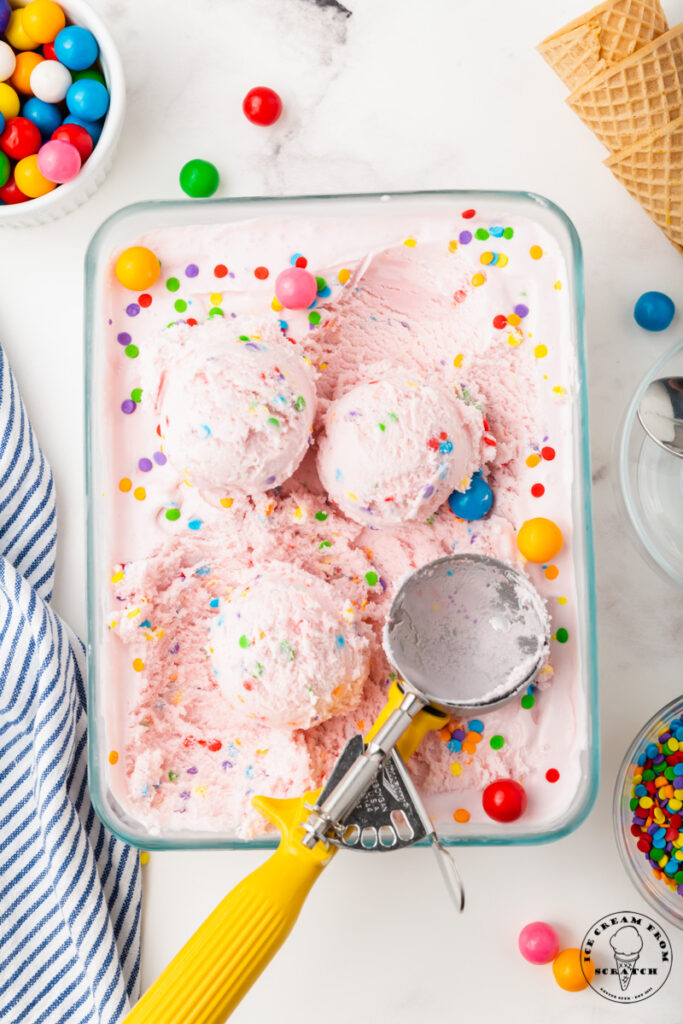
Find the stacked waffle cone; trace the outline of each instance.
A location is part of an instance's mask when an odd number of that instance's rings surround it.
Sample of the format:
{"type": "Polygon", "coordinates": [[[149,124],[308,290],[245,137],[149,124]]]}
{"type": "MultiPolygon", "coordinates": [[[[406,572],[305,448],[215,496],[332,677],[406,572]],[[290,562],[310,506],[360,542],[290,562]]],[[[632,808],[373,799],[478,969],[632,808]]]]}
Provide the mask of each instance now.
{"type": "Polygon", "coordinates": [[[683,24],[669,30],[659,0],[607,0],[543,41],[537,49],[571,91],[567,102],[610,152],[605,164],[679,250],[683,253],[683,24]]]}

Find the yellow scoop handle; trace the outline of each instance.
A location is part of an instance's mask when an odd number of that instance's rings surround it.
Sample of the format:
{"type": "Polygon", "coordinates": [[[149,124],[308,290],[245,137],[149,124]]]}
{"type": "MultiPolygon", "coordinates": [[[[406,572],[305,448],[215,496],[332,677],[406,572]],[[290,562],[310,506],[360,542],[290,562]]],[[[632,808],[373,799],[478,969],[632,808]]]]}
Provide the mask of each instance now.
{"type": "MultiPolygon", "coordinates": [[[[283,800],[258,796],[252,802],[281,832],[280,845],[268,860],[239,883],[225,898],[188,941],[126,1018],[125,1024],[223,1024],[233,1011],[281,946],[293,927],[310,889],[338,849],[319,843],[311,850],[303,845],[301,824],[309,817],[305,805],[314,806],[319,795],[320,790],[305,793],[301,797],[283,800]]],[[[396,746],[404,759],[411,756],[427,732],[443,726],[445,717],[420,710],[396,746]]],[[[369,739],[392,711],[400,705],[403,695],[395,683],[391,688],[386,706],[369,734],[369,739]]]]}

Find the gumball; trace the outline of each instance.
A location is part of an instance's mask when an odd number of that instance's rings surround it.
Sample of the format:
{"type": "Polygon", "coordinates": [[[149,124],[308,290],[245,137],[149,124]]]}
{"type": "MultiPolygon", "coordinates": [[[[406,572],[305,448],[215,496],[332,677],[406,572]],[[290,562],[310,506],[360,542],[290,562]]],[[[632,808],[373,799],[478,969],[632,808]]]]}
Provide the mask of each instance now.
{"type": "Polygon", "coordinates": [[[99,47],[93,34],[86,29],[78,26],[68,26],[59,32],[54,42],[54,48],[57,59],[71,70],[84,70],[92,65],[98,57],[99,47]]]}
{"type": "Polygon", "coordinates": [[[4,130],[0,135],[0,150],[13,160],[20,160],[37,152],[41,145],[41,133],[34,123],[21,116],[7,120],[4,130]]]}
{"type": "Polygon", "coordinates": [[[22,116],[34,123],[40,131],[43,139],[49,138],[62,121],[62,115],[58,106],[44,101],[33,96],[23,105],[22,116]]]}
{"type": "Polygon", "coordinates": [[[553,974],[558,985],[565,991],[576,992],[586,989],[593,980],[595,973],[595,967],[590,957],[585,957],[579,948],[568,948],[559,953],[553,963],[553,974]]]}
{"type": "Polygon", "coordinates": [[[527,798],[524,788],[518,783],[510,779],[499,779],[488,785],[484,791],[482,797],[483,809],[489,817],[498,822],[508,823],[517,820],[526,810],[527,798]]]}
{"type": "Polygon", "coordinates": [[[107,84],[103,74],[97,70],[91,68],[84,71],[75,71],[72,76],[73,82],[81,81],[87,79],[100,82],[103,86],[107,84]]]}
{"type": "Polygon", "coordinates": [[[217,168],[211,163],[202,159],[193,159],[184,164],[180,172],[179,179],[182,190],[188,195],[195,198],[204,198],[209,197],[215,193],[219,185],[220,179],[217,168]]]}
{"type": "Polygon", "coordinates": [[[17,186],[14,178],[11,178],[4,186],[0,187],[0,201],[8,205],[15,205],[27,201],[29,197],[22,193],[17,186]]]}
{"type": "Polygon", "coordinates": [[[0,187],[6,185],[11,175],[11,167],[9,159],[4,152],[0,152],[0,187]]]}
{"type": "Polygon", "coordinates": [[[0,113],[0,134],[4,131],[5,125],[6,124],[4,116],[0,113]]]}
{"type": "Polygon", "coordinates": [[[315,301],[317,294],[317,285],[316,278],[308,271],[302,268],[294,267],[289,267],[278,275],[275,282],[275,294],[277,299],[283,307],[290,309],[306,309],[315,301]]]}
{"type": "Polygon", "coordinates": [[[38,167],[38,158],[35,154],[24,158],[18,162],[14,170],[15,180],[20,191],[30,198],[38,198],[53,190],[57,185],[45,178],[38,167]]]}
{"type": "Polygon", "coordinates": [[[4,82],[11,78],[16,66],[16,57],[14,52],[7,42],[0,41],[0,81],[4,82]]]}
{"type": "Polygon", "coordinates": [[[66,95],[67,107],[72,115],[91,122],[96,121],[104,116],[109,106],[109,94],[105,86],[94,80],[86,79],[75,83],[70,86],[66,95]]]}
{"type": "Polygon", "coordinates": [[[451,511],[459,518],[470,521],[481,519],[489,512],[493,501],[493,495],[490,487],[483,477],[481,471],[477,471],[472,477],[469,487],[466,492],[453,491],[447,500],[451,511]]]}
{"type": "Polygon", "coordinates": [[[38,41],[31,38],[25,31],[23,27],[23,10],[20,8],[12,11],[5,32],[6,39],[15,50],[22,51],[28,51],[35,50],[39,45],[38,41]]]}
{"type": "Polygon", "coordinates": [[[671,298],[665,294],[657,291],[652,291],[642,294],[636,303],[634,310],[634,318],[639,326],[649,331],[656,332],[666,329],[671,323],[675,314],[675,305],[671,298]]]}
{"type": "Polygon", "coordinates": [[[17,55],[15,69],[10,80],[12,85],[17,92],[27,95],[32,95],[30,81],[32,73],[37,66],[44,62],[44,58],[38,54],[31,52],[22,52],[17,55]]]}
{"type": "Polygon", "coordinates": [[[519,949],[523,957],[529,962],[537,965],[546,964],[555,959],[559,950],[559,940],[556,932],[551,926],[543,922],[537,921],[526,925],[519,934],[518,943],[519,949]]]}
{"type": "Polygon", "coordinates": [[[4,33],[9,22],[12,11],[8,0],[0,0],[0,33],[4,33]]]}
{"type": "Polygon", "coordinates": [[[51,138],[69,143],[77,149],[81,158],[81,162],[84,163],[92,153],[94,147],[92,139],[86,130],[79,125],[73,124],[63,124],[53,133],[51,138]]]}
{"type": "Polygon", "coordinates": [[[72,82],[71,75],[67,68],[55,60],[44,60],[32,71],[30,79],[30,86],[34,96],[48,103],[59,103],[64,100],[72,82]]]}
{"type": "Polygon", "coordinates": [[[56,61],[57,59],[54,48],[54,42],[48,42],[43,45],[43,54],[46,60],[51,60],[56,61]]]}
{"type": "Polygon", "coordinates": [[[7,119],[15,117],[19,114],[21,105],[18,95],[14,89],[6,83],[0,83],[0,113],[7,119]]]}
{"type": "Polygon", "coordinates": [[[553,521],[542,517],[537,517],[524,522],[518,531],[517,540],[518,548],[526,560],[536,563],[547,563],[557,556],[563,545],[563,538],[561,530],[553,521]]]}
{"type": "Polygon", "coordinates": [[[123,251],[118,258],[115,269],[116,276],[120,283],[126,288],[133,291],[144,292],[156,282],[160,273],[160,264],[157,255],[146,247],[134,246],[123,251]]]}
{"type": "Polygon", "coordinates": [[[33,0],[23,9],[22,26],[27,34],[41,44],[52,42],[58,34],[66,25],[66,18],[60,6],[52,0],[33,0]]]}
{"type": "Polygon", "coordinates": [[[102,132],[102,125],[96,122],[89,121],[74,115],[70,115],[63,120],[63,124],[77,124],[84,128],[90,136],[94,145],[96,145],[102,132]]]}
{"type": "Polygon", "coordinates": [[[263,126],[269,126],[276,122],[282,113],[282,102],[278,94],[273,90],[267,87],[255,87],[248,92],[243,101],[243,112],[251,123],[263,126]]]}
{"type": "Polygon", "coordinates": [[[50,140],[41,147],[38,153],[38,167],[40,171],[47,180],[60,184],[70,181],[77,176],[81,167],[81,159],[78,149],[69,142],[58,140],[50,140]]]}

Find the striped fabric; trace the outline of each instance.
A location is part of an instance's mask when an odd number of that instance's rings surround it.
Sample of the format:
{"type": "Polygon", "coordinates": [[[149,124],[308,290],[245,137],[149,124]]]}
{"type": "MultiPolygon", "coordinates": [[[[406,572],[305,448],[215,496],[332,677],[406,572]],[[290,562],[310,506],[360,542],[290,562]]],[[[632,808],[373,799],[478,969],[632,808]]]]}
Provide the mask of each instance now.
{"type": "Polygon", "coordinates": [[[138,853],[110,835],[95,816],[88,793],[86,763],[85,661],[83,645],[51,609],[57,528],[54,487],[51,472],[33,433],[5,355],[0,346],[0,1022],[14,1024],[80,1024],[86,1022],[113,1024],[125,1016],[139,986],[141,896],[138,853]]]}

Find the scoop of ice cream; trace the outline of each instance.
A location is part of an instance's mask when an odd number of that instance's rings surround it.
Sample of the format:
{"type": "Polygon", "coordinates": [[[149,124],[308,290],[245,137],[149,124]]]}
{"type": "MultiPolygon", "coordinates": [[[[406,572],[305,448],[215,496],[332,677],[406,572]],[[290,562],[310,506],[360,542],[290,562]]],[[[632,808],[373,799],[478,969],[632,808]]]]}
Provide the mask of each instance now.
{"type": "Polygon", "coordinates": [[[330,405],[325,420],[325,430],[320,442],[317,465],[320,479],[333,501],[354,521],[379,527],[396,525],[429,516],[454,490],[467,491],[473,473],[482,465],[485,427],[481,412],[461,399],[456,391],[410,378],[407,372],[396,371],[382,379],[359,384],[330,405]]]}
{"type": "Polygon", "coordinates": [[[255,494],[279,485],[293,474],[307,450],[315,408],[315,393],[312,378],[302,358],[290,344],[282,340],[278,327],[249,325],[215,319],[196,327],[182,325],[165,335],[155,363],[152,391],[160,418],[165,453],[175,467],[189,475],[191,483],[206,491],[255,494]]]}
{"type": "Polygon", "coordinates": [[[348,603],[325,582],[300,569],[275,561],[265,572],[250,571],[221,603],[219,613],[210,629],[210,651],[215,678],[230,705],[245,716],[275,727],[306,728],[353,709],[358,705],[369,666],[369,644],[351,625],[348,603]]]}
{"type": "Polygon", "coordinates": [[[634,926],[628,925],[620,928],[610,937],[609,941],[614,953],[628,956],[632,956],[641,952],[643,945],[643,941],[637,929],[634,926]]]}

